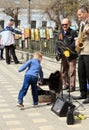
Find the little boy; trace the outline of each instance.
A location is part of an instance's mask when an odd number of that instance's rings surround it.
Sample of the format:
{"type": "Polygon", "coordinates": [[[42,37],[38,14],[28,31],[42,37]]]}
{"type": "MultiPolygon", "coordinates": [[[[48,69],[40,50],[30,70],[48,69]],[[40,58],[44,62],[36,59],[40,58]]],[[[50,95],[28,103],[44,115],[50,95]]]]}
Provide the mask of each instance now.
{"type": "Polygon", "coordinates": [[[24,97],[27,93],[27,91],[30,85],[31,85],[32,93],[33,100],[33,104],[34,106],[38,105],[38,90],[37,85],[38,77],[39,77],[41,82],[43,82],[43,73],[42,68],[40,64],[42,60],[42,54],[38,52],[35,52],[33,58],[34,59],[29,60],[20,67],[18,71],[20,72],[25,70],[26,69],[27,69],[25,74],[23,83],[22,87],[19,92],[18,97],[18,102],[17,106],[20,107],[24,107],[23,103],[23,99],[24,97]]]}

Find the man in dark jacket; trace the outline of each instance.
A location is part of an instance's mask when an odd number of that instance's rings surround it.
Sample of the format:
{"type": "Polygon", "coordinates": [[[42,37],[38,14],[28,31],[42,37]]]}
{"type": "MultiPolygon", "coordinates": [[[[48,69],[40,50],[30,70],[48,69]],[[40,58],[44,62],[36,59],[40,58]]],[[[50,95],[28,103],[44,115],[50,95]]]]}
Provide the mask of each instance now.
{"type": "Polygon", "coordinates": [[[63,81],[64,89],[69,89],[68,92],[70,89],[70,93],[71,92],[75,91],[75,86],[76,70],[76,59],[78,55],[77,54],[75,50],[75,39],[77,36],[77,32],[74,30],[70,28],[70,20],[68,18],[64,18],[62,21],[62,29],[59,33],[58,35],[58,39],[56,43],[56,48],[57,52],[60,52],[62,61],[62,69],[63,81]]]}

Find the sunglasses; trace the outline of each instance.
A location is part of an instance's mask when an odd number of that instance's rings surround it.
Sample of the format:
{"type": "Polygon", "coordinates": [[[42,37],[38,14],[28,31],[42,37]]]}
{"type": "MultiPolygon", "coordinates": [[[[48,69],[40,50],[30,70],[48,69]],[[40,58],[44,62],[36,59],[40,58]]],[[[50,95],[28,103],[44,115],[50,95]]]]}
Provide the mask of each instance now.
{"type": "Polygon", "coordinates": [[[62,24],[62,26],[68,26],[68,24],[62,24]]]}

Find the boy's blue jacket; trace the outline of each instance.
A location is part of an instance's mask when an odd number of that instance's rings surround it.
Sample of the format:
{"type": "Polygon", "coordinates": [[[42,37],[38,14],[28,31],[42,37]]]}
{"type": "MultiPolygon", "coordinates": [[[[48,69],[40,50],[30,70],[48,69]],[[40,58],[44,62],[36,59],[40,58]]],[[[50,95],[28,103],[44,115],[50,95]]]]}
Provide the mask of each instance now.
{"type": "Polygon", "coordinates": [[[38,59],[34,58],[31,60],[29,60],[21,66],[18,70],[20,72],[25,70],[26,68],[27,70],[25,74],[27,75],[30,75],[35,76],[40,78],[41,82],[43,81],[43,73],[42,68],[40,64],[40,61],[38,59]]]}

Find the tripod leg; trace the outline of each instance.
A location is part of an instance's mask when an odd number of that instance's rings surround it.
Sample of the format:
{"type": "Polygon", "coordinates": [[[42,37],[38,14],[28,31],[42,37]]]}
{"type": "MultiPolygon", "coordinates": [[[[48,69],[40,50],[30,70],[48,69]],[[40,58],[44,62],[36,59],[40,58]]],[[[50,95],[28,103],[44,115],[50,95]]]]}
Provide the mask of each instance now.
{"type": "Polygon", "coordinates": [[[76,108],[75,110],[76,110],[81,106],[85,111],[85,109],[84,105],[77,100],[72,97],[73,100],[79,104],[76,108]]]}

